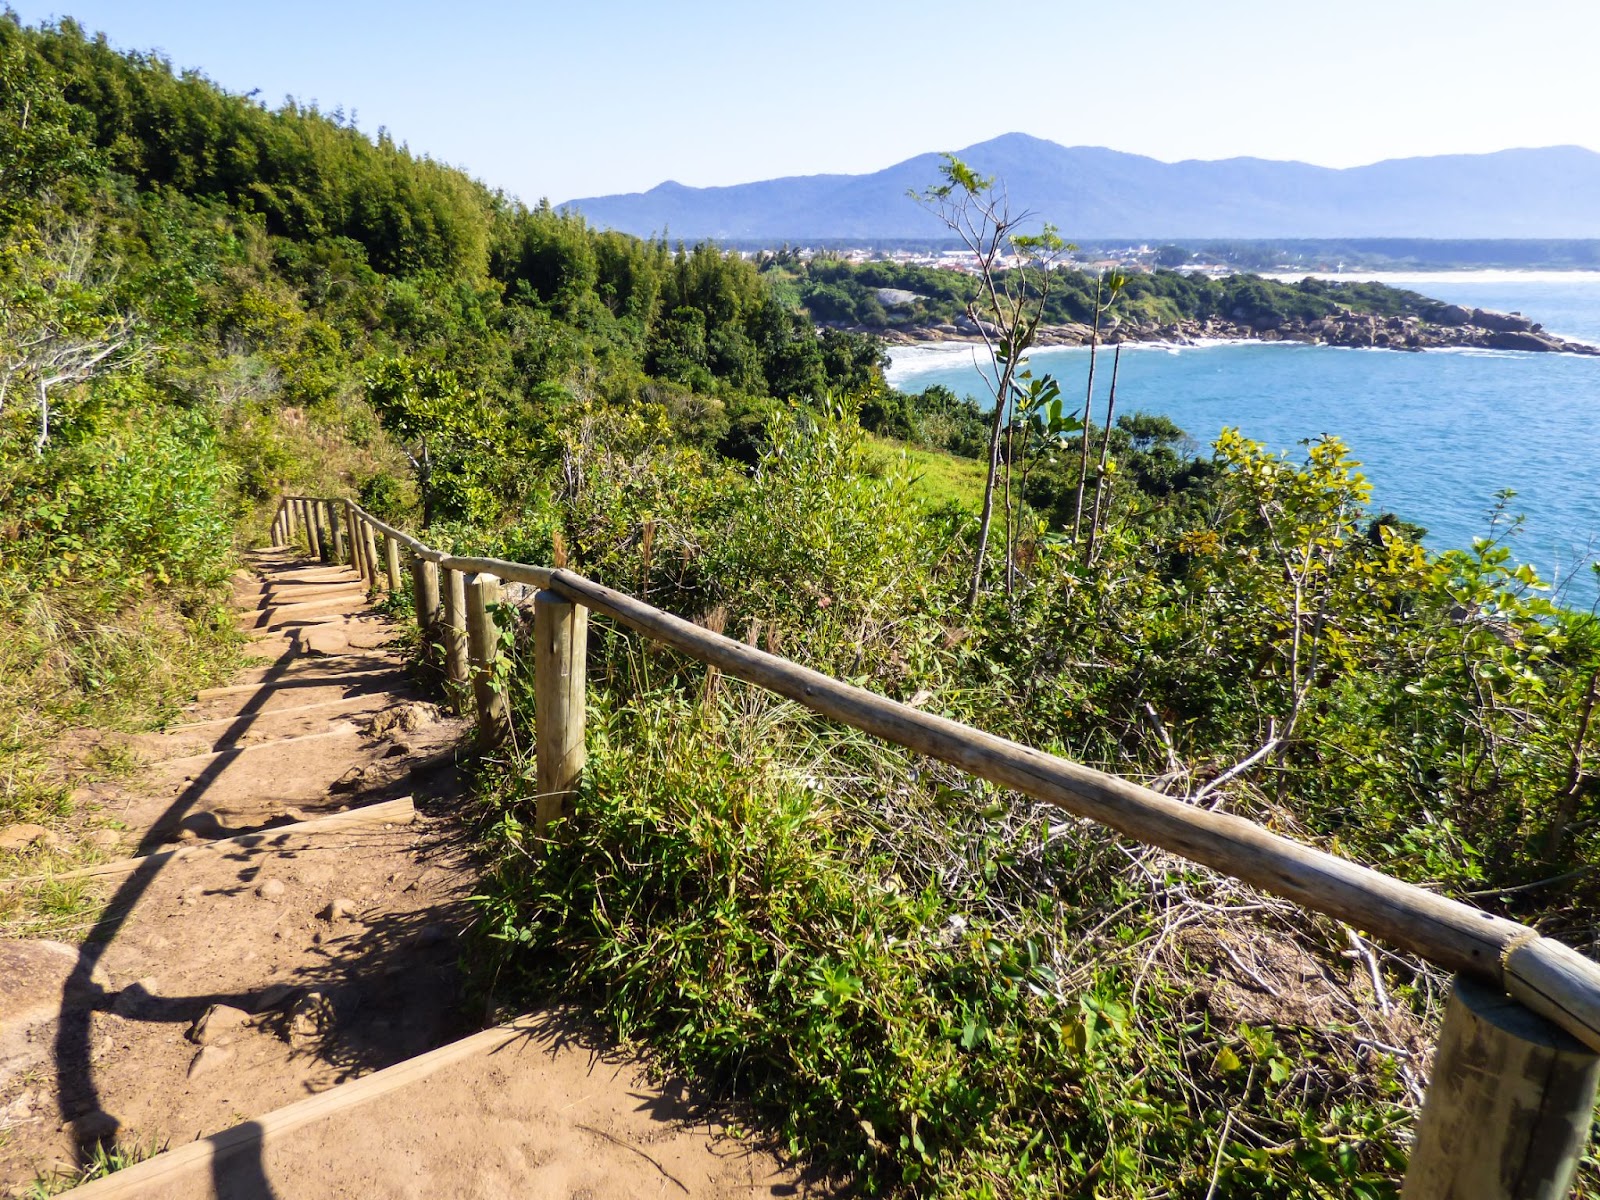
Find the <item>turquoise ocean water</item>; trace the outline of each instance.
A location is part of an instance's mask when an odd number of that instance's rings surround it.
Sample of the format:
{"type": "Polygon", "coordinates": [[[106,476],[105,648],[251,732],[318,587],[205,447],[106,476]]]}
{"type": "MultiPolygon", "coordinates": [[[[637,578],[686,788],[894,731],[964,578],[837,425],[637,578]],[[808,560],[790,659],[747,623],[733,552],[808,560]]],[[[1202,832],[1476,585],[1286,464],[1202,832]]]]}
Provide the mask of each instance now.
{"type": "MultiPolygon", "coordinates": [[[[1485,532],[1498,489],[1514,489],[1510,510],[1527,518],[1512,543],[1514,557],[1534,565],[1568,605],[1589,608],[1600,596],[1590,564],[1600,557],[1600,358],[1488,351],[1395,352],[1280,344],[1124,347],[1118,387],[1118,410],[1166,414],[1204,446],[1226,425],[1277,449],[1295,450],[1300,440],[1332,432],[1350,445],[1373,486],[1373,511],[1391,510],[1428,528],[1428,544],[1437,549],[1467,545],[1485,532]]],[[[1600,343],[1600,274],[1481,273],[1377,277],[1453,303],[1524,313],[1557,334],[1600,343]]],[[[890,382],[912,392],[938,382],[989,403],[968,347],[944,346],[904,348],[894,354],[890,382]]],[[[1058,347],[1033,353],[1033,370],[1055,374],[1067,396],[1083,396],[1088,350],[1058,347]]],[[[1111,360],[1105,355],[1096,374],[1096,410],[1102,413],[1111,360]]]]}

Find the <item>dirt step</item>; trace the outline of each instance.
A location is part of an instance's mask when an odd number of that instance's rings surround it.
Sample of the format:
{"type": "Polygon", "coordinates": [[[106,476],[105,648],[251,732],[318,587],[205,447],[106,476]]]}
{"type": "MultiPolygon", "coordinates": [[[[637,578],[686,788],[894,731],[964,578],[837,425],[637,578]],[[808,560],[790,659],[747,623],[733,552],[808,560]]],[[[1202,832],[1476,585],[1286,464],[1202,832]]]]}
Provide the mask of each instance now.
{"type": "Polygon", "coordinates": [[[446,779],[453,765],[456,722],[443,735],[435,732],[420,742],[372,740],[360,733],[262,747],[258,752],[228,751],[208,757],[204,768],[172,785],[165,794],[121,798],[106,807],[128,825],[146,830],[142,843],[149,849],[164,843],[220,838],[256,831],[280,822],[290,807],[314,818],[385,800],[446,779]]]}
{"type": "Polygon", "coordinates": [[[359,577],[321,581],[315,580],[287,581],[261,584],[257,586],[236,585],[233,590],[236,598],[247,609],[247,599],[253,597],[280,602],[292,602],[326,595],[343,594],[354,594],[365,595],[367,586],[365,580],[359,577]]]}
{"type": "Polygon", "coordinates": [[[263,596],[286,595],[299,591],[340,587],[364,586],[364,580],[358,573],[347,568],[308,567],[275,570],[273,579],[267,582],[235,582],[232,590],[235,602],[241,609],[255,608],[263,596]]]}
{"type": "Polygon", "coordinates": [[[80,949],[64,948],[75,966],[56,982],[68,1001],[53,1014],[34,1013],[25,1030],[0,1030],[0,1107],[10,1127],[0,1146],[0,1186],[25,1183],[55,1162],[71,1162],[87,1145],[114,1134],[127,1147],[182,1142],[430,1049],[460,1034],[456,963],[472,877],[452,830],[441,821],[276,832],[201,853],[145,863],[121,880],[92,881],[110,891],[109,906],[80,949]],[[215,1027],[196,1027],[216,1005],[215,1027]]]}
{"type": "Polygon", "coordinates": [[[248,617],[271,607],[337,601],[358,603],[366,600],[368,593],[364,580],[312,582],[292,588],[269,588],[257,593],[234,592],[235,609],[240,617],[248,617]]]}
{"type": "Polygon", "coordinates": [[[435,804],[454,787],[450,769],[464,724],[414,702],[399,657],[380,646],[394,631],[346,593],[360,588],[353,571],[302,562],[289,553],[259,556],[259,578],[236,580],[234,605],[275,659],[199,696],[181,726],[137,743],[154,761],[125,793],[101,801],[151,854],[24,883],[92,900],[76,945],[40,941],[0,943],[0,1194],[26,1194],[35,1179],[70,1178],[97,1148],[179,1147],[81,1190],[83,1196],[315,1197],[393,1195],[734,1196],[814,1194],[774,1159],[709,1129],[698,1110],[650,1086],[640,1063],[611,1058],[559,1013],[450,1045],[466,1032],[457,964],[476,876],[466,842],[452,821],[419,817],[409,797],[380,803],[427,783],[435,804]]]}
{"type": "Polygon", "coordinates": [[[166,757],[150,760],[150,766],[169,767],[181,765],[185,768],[203,768],[208,761],[227,755],[270,750],[278,750],[296,756],[303,743],[334,737],[344,737],[361,734],[361,729],[355,722],[348,720],[337,720],[315,731],[282,737],[252,741],[237,741],[225,747],[200,750],[182,746],[181,739],[164,736],[164,743],[179,743],[172,748],[184,751],[166,757]]]}
{"type": "Polygon", "coordinates": [[[85,1200],[239,1200],[273,1196],[318,1200],[357,1196],[516,1196],[635,1200],[640,1197],[687,1196],[694,1200],[746,1200],[753,1197],[815,1197],[830,1194],[768,1151],[735,1139],[681,1096],[650,1084],[640,1062],[604,1054],[569,1013],[548,1012],[479,1033],[148,1160],[73,1193],[85,1200]]]}
{"type": "Polygon", "coordinates": [[[344,617],[321,619],[302,617],[287,621],[274,630],[253,634],[248,644],[258,651],[269,650],[276,655],[286,654],[335,656],[355,651],[378,650],[394,642],[398,637],[390,623],[381,620],[344,617]]]}
{"type": "Polygon", "coordinates": [[[241,733],[247,730],[252,734],[297,732],[300,722],[319,721],[328,715],[371,712],[406,700],[385,686],[326,699],[284,705],[270,709],[235,710],[216,716],[170,724],[160,735],[165,738],[212,731],[208,736],[220,737],[229,725],[239,725],[241,733]]]}
{"type": "Polygon", "coordinates": [[[250,669],[241,674],[242,682],[202,690],[197,693],[197,703],[261,692],[276,693],[316,687],[356,687],[404,682],[404,667],[398,658],[381,652],[364,652],[348,656],[306,659],[294,662],[250,669]]]}
{"type": "Polygon", "coordinates": [[[328,596],[289,603],[276,601],[253,612],[240,615],[237,621],[239,629],[248,632],[256,632],[280,628],[291,623],[309,618],[315,620],[356,613],[365,610],[365,595],[353,594],[328,596]]]}
{"type": "Polygon", "coordinates": [[[413,797],[406,796],[395,800],[363,806],[323,817],[273,826],[263,831],[210,841],[50,874],[0,881],[0,889],[82,879],[109,879],[122,877],[151,866],[208,853],[225,853],[237,849],[248,849],[268,844],[270,840],[310,834],[326,834],[366,825],[410,825],[417,817],[413,797]]]}

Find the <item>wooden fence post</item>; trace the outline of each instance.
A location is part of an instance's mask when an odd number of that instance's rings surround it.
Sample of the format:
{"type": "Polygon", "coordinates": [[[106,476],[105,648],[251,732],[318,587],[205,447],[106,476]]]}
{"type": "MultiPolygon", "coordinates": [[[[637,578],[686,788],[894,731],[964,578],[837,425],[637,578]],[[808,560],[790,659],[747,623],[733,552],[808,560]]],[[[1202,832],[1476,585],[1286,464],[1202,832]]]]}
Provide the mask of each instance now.
{"type": "Polygon", "coordinates": [[[388,589],[391,594],[398,592],[401,586],[400,546],[398,540],[386,534],[384,538],[386,580],[388,589]]]}
{"type": "Polygon", "coordinates": [[[373,587],[377,586],[381,570],[375,544],[375,531],[366,518],[357,511],[356,522],[361,538],[363,556],[367,565],[369,582],[373,587]]]}
{"type": "Polygon", "coordinates": [[[466,629],[466,593],[463,573],[457,570],[445,568],[440,581],[445,619],[442,632],[445,647],[446,677],[450,685],[456,707],[460,708],[464,697],[461,692],[469,682],[466,629]]]}
{"type": "Polygon", "coordinates": [[[308,551],[311,556],[320,559],[321,555],[320,535],[317,526],[316,516],[313,504],[308,500],[301,500],[302,525],[305,532],[308,551]]]}
{"type": "Polygon", "coordinates": [[[325,549],[329,551],[328,561],[334,565],[342,565],[348,561],[346,551],[343,524],[338,518],[337,501],[330,499],[323,502],[324,513],[328,527],[328,537],[325,543],[325,549]]]}
{"type": "Polygon", "coordinates": [[[585,762],[585,689],[588,610],[551,591],[542,590],[534,596],[536,763],[536,830],[542,831],[567,811],[570,798],[579,784],[585,762]]]}
{"type": "Polygon", "coordinates": [[[377,585],[379,573],[375,540],[375,532],[373,526],[363,517],[357,514],[357,520],[362,532],[363,551],[366,558],[369,571],[369,581],[373,586],[377,585]]]}
{"type": "Polygon", "coordinates": [[[323,507],[320,501],[307,500],[307,519],[308,537],[312,556],[325,563],[331,560],[331,551],[322,529],[322,514],[323,507]]]}
{"type": "MultiPolygon", "coordinates": [[[[417,625],[425,647],[429,645],[432,638],[436,636],[440,613],[440,594],[438,568],[437,564],[413,552],[411,560],[414,605],[417,625]]],[[[424,655],[431,660],[431,651],[424,655]]]]}
{"type": "Polygon", "coordinates": [[[477,714],[480,747],[490,749],[503,744],[509,734],[509,711],[506,695],[493,686],[493,671],[499,648],[499,630],[490,607],[499,603],[501,595],[500,580],[491,573],[474,573],[466,578],[469,647],[473,689],[477,714]]]}
{"type": "Polygon", "coordinates": [[[364,581],[366,578],[366,572],[360,549],[361,542],[357,520],[353,508],[347,499],[339,503],[342,519],[342,530],[349,552],[349,563],[364,581]]]}
{"type": "Polygon", "coordinates": [[[284,504],[284,515],[287,544],[294,546],[298,532],[297,523],[298,514],[296,501],[286,496],[284,504]]]}
{"type": "Polygon", "coordinates": [[[359,546],[363,574],[370,586],[376,583],[377,573],[375,555],[372,551],[370,530],[364,519],[357,511],[352,501],[350,508],[353,529],[355,534],[353,541],[359,546]]]}
{"type": "Polygon", "coordinates": [[[370,567],[365,555],[360,519],[352,502],[347,499],[342,502],[350,555],[350,562],[360,577],[370,585],[372,578],[370,567]]]}
{"type": "Polygon", "coordinates": [[[1453,983],[1437,1045],[1432,1076],[1402,1192],[1403,1200],[1558,1200],[1567,1194],[1580,1157],[1586,1148],[1600,1073],[1600,1056],[1506,995],[1459,975],[1453,983]]]}

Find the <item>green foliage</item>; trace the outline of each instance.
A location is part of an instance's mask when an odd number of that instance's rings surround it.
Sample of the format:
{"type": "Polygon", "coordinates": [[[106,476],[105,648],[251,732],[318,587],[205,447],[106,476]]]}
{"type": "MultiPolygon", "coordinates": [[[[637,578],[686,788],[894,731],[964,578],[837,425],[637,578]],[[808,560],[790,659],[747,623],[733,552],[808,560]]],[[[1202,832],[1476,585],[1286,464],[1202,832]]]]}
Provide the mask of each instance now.
{"type": "Polygon", "coordinates": [[[485,267],[491,199],[485,189],[448,167],[411,156],[385,135],[372,142],[338,115],[328,116],[290,101],[274,112],[248,98],[227,94],[197,73],[178,73],[159,56],[118,54],[102,39],[89,40],[73,22],[65,22],[29,35],[36,49],[60,78],[65,97],[89,118],[92,140],[112,170],[147,188],[170,187],[189,195],[219,196],[243,210],[260,214],[270,231],[296,239],[349,238],[365,245],[370,261],[381,270],[400,273],[433,270],[457,277],[481,274],[485,267]]]}
{"type": "Polygon", "coordinates": [[[80,582],[135,589],[148,584],[205,589],[221,584],[232,541],[231,521],[223,503],[227,474],[206,424],[189,414],[161,412],[137,423],[120,410],[90,430],[76,425],[73,438],[41,461],[14,455],[0,477],[0,509],[9,514],[8,552],[0,568],[10,586],[80,582]]]}
{"type": "MultiPolygon", "coordinates": [[[[53,388],[51,435],[35,449],[37,366],[16,367],[0,422],[0,817],[71,823],[73,782],[112,763],[62,764],[60,731],[72,724],[144,726],[230,661],[238,638],[219,603],[238,538],[253,539],[281,490],[351,496],[457,550],[574,565],[602,582],[872,689],[1250,817],[1588,943],[1600,842],[1594,721],[1600,638],[1594,619],[1554,607],[1510,550],[1504,513],[1474,549],[1429,556],[1403,520],[1371,517],[1358,467],[1332,438],[1289,460],[1231,431],[1204,457],[1168,421],[1121,416],[1108,433],[1106,469],[1086,465],[1105,434],[1021,362],[1033,321],[1091,320],[1109,285],[1129,319],[1412,310],[1422,298],[1350,285],[1043,272],[997,274],[987,300],[961,274],[775,254],[763,260],[598,231],[543,204],[528,209],[344,121],[290,103],[272,111],[149,56],[119,54],[69,24],[37,30],[0,20],[0,349],[8,364],[35,333],[122,349],[53,388]],[[813,326],[992,317],[1007,302],[1021,314],[995,346],[1010,410],[887,389],[872,337],[813,326]],[[966,602],[988,460],[1005,468],[1008,590],[966,602]],[[1095,555],[1070,542],[1071,504],[1093,475],[1108,482],[1095,555]],[[880,286],[917,292],[911,305],[885,307],[880,286]]],[[[531,765],[515,759],[485,776],[489,827],[480,966],[530,996],[588,995],[616,1031],[649,1040],[675,1066],[742,1098],[801,1153],[855,1170],[867,1192],[974,1196],[1143,1195],[1393,1195],[1409,1114],[1403,1063],[1359,1047],[1341,1021],[1229,996],[1228,944],[1266,947],[1350,999],[1342,931],[1280,917],[1165,856],[1131,854],[1099,834],[822,723],[597,624],[592,768],[572,822],[550,843],[528,831],[531,765]],[[1178,936],[1201,923],[1224,947],[1178,936]]],[[[1413,966],[1388,981],[1408,1031],[1431,1016],[1413,966]]],[[[504,675],[527,727],[528,678],[509,628],[504,675]]],[[[71,919],[82,894],[34,896],[39,930],[71,919]]],[[[942,199],[978,196],[985,182],[951,164],[942,199]]],[[[1011,232],[1003,246],[1048,259],[1055,235],[1011,232]]]]}
{"type": "MultiPolygon", "coordinates": [[[[1280,321],[1292,317],[1310,321],[1345,309],[1382,316],[1428,316],[1438,304],[1416,293],[1372,283],[1306,279],[1292,283],[1245,274],[1216,279],[1164,268],[1127,276],[1115,312],[1127,321],[1163,324],[1184,320],[1280,321]]],[[[857,264],[821,256],[783,269],[806,308],[817,321],[877,329],[922,327],[959,321],[978,296],[978,285],[972,276],[928,266],[883,261],[857,264]],[[911,303],[887,309],[875,299],[878,288],[905,291],[917,296],[911,303]]],[[[1059,266],[1052,271],[1049,294],[1043,297],[1045,324],[1091,323],[1095,316],[1096,275],[1080,269],[1059,266]]]]}
{"type": "Polygon", "coordinates": [[[6,233],[35,213],[53,191],[72,184],[75,176],[94,167],[81,112],[67,103],[53,74],[18,32],[13,16],[0,16],[0,233],[6,233]]]}
{"type": "MultiPolygon", "coordinates": [[[[1216,881],[1158,856],[1129,862],[1107,839],[820,721],[599,626],[591,650],[597,725],[583,795],[562,836],[544,843],[527,828],[531,765],[514,762],[488,780],[495,865],[484,887],[484,970],[532,1000],[581,992],[618,1034],[643,1039],[703,1085],[743,1100],[796,1149],[852,1172],[865,1191],[912,1195],[1144,1195],[1157,1181],[1177,1194],[1270,1196],[1395,1195],[1410,1114],[1400,1067],[1367,1057],[1337,1024],[1216,1005],[1227,956],[1191,961],[1168,940],[1185,896],[1207,897],[1216,881]]],[[[1496,544],[1431,558],[1395,523],[1368,519],[1365,483],[1342,444],[1325,438],[1291,461],[1229,431],[1186,489],[1126,489],[1108,525],[1104,553],[1090,568],[1046,533],[1032,543],[1014,596],[991,594],[969,615],[950,567],[972,526],[909,503],[918,468],[859,440],[850,412],[770,414],[770,445],[747,476],[671,443],[666,415],[591,413],[564,439],[559,475],[570,482],[510,536],[474,548],[545,562],[559,539],[586,574],[817,667],[1076,759],[1192,794],[1273,736],[1279,746],[1225,790],[1204,796],[1416,881],[1487,897],[1592,859],[1594,797],[1581,790],[1563,815],[1545,801],[1565,783],[1597,661],[1595,624],[1537,599],[1537,580],[1496,544]],[[1550,852],[1557,814],[1567,836],[1550,852]]],[[[1337,979],[1344,943],[1337,928],[1219,918],[1199,899],[1219,937],[1306,958],[1337,979]]],[[[1192,469],[1170,424],[1132,417],[1116,429],[1118,452],[1152,478],[1192,469]]],[[[1559,905],[1504,891],[1502,910],[1536,904],[1555,928],[1589,910],[1582,876],[1559,905]]],[[[1389,986],[1401,1003],[1424,1003],[1402,970],[1389,986]]]]}
{"type": "Polygon", "coordinates": [[[368,395],[386,423],[406,448],[416,472],[426,526],[438,519],[481,521],[493,515],[499,506],[493,488],[506,430],[499,411],[465,386],[455,371],[425,362],[385,358],[374,365],[367,379],[368,395]]]}
{"type": "Polygon", "coordinates": [[[122,405],[137,388],[107,381],[45,455],[34,455],[30,438],[0,449],[0,667],[0,825],[16,818],[59,824],[76,818],[66,798],[78,779],[103,772],[107,764],[77,760],[60,733],[74,725],[135,726],[161,714],[230,663],[237,637],[220,592],[232,563],[232,520],[224,501],[229,474],[204,423],[193,415],[158,409],[136,420],[122,405]]]}
{"type": "Polygon", "coordinates": [[[22,1195],[25,1200],[45,1200],[142,1162],[164,1151],[166,1147],[158,1142],[152,1141],[144,1144],[127,1145],[119,1143],[109,1148],[98,1142],[93,1146],[85,1163],[74,1172],[61,1172],[39,1176],[22,1195]]]}
{"type": "Polygon", "coordinates": [[[943,783],[906,787],[909,765],[861,738],[832,736],[746,692],[720,697],[709,680],[680,693],[669,682],[673,664],[657,659],[623,685],[620,707],[602,707],[583,793],[571,823],[553,840],[538,839],[524,823],[520,767],[510,767],[492,835],[504,856],[483,883],[481,930],[499,985],[546,998],[581,996],[618,1036],[649,1041],[666,1061],[769,1123],[791,1149],[848,1172],[865,1194],[978,1196],[1139,1195],[1153,1181],[1199,1197],[1218,1161],[1234,1195],[1393,1194],[1395,1085],[1335,1085],[1350,1061],[1313,1037],[1288,1043],[1248,1024],[1217,1029],[1178,980],[1139,971],[1160,925],[1127,914],[1097,963],[1074,954],[1074,940],[1138,900],[1101,839],[1050,839],[1046,822],[998,825],[993,804],[943,783]],[[1223,1113],[1243,1109],[1277,1147],[1271,1155],[1227,1138],[1223,1113]],[[1023,883],[1050,880],[1044,896],[1023,883]]]}

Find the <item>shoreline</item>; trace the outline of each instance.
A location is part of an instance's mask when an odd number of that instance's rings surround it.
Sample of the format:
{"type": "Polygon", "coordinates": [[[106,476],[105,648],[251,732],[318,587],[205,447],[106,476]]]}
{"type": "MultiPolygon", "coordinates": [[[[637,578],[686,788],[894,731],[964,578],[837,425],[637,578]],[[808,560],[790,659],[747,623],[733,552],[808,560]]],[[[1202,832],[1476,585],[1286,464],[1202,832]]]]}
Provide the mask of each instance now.
{"type": "Polygon", "coordinates": [[[1600,269],[1586,268],[1557,269],[1553,268],[1536,269],[1464,267],[1457,269],[1384,269],[1336,271],[1304,271],[1270,270],[1260,272],[1262,277],[1279,282],[1294,283],[1306,278],[1335,282],[1372,282],[1395,286],[1403,286],[1413,283],[1566,283],[1580,281],[1600,283],[1600,269]]]}
{"type": "MultiPolygon", "coordinates": [[[[1100,330],[1099,345],[1135,344],[1187,348],[1234,344],[1286,343],[1415,353],[1430,350],[1470,350],[1565,354],[1600,358],[1600,345],[1550,334],[1539,323],[1518,315],[1444,304],[1440,309],[1442,320],[1426,321],[1416,317],[1381,317],[1344,310],[1309,322],[1298,318],[1258,318],[1252,322],[1222,318],[1188,319],[1167,323],[1121,324],[1100,330]]],[[[885,330],[856,326],[833,326],[879,337],[888,347],[984,345],[980,328],[967,317],[955,323],[885,330]]],[[[1095,334],[1087,324],[1041,325],[1032,348],[1089,347],[1095,334]]]]}

